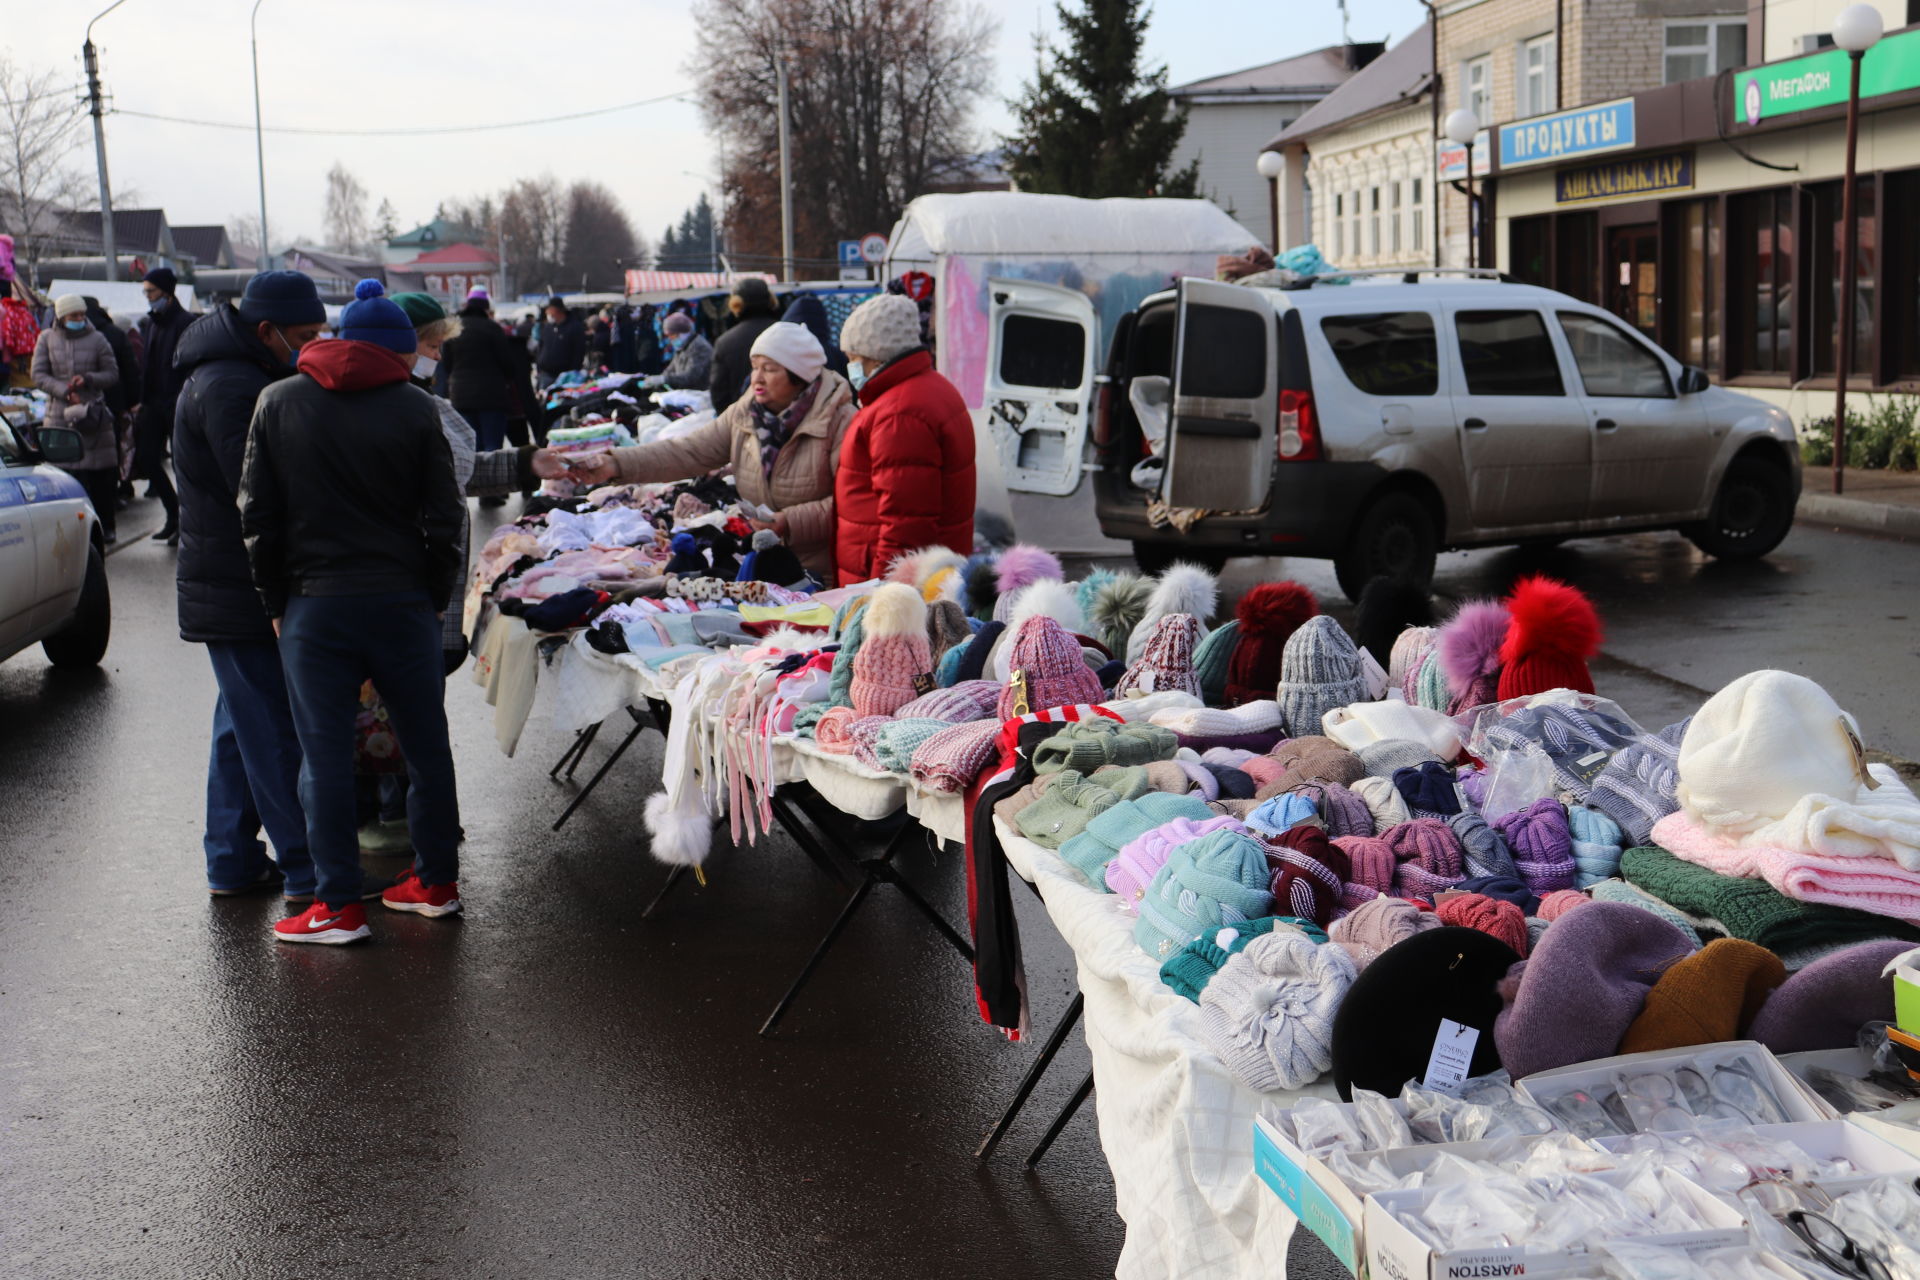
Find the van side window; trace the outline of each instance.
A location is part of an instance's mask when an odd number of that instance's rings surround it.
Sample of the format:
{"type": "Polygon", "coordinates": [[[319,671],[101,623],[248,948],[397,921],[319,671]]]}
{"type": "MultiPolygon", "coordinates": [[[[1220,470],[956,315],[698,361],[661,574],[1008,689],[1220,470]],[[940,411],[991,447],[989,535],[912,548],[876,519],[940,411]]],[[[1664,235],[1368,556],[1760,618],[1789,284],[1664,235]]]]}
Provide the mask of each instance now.
{"type": "Polygon", "coordinates": [[[1180,369],[1179,395],[1225,399],[1258,399],[1266,391],[1267,331],[1258,313],[1236,308],[1191,306],[1186,309],[1180,369]]]}
{"type": "Polygon", "coordinates": [[[1009,314],[1003,320],[999,377],[1002,382],[1016,386],[1068,390],[1080,388],[1085,370],[1087,334],[1082,326],[1071,321],[1024,314],[1009,314]]]}
{"type": "Polygon", "coordinates": [[[1380,397],[1430,396],[1438,391],[1438,353],[1433,319],[1427,312],[1399,312],[1327,316],[1320,321],[1323,334],[1348,380],[1361,392],[1380,397]]]}
{"type": "Polygon", "coordinates": [[[1556,356],[1542,316],[1536,311],[1463,311],[1456,315],[1459,350],[1469,394],[1491,396],[1563,396],[1565,392],[1556,356]]]}
{"type": "Polygon", "coordinates": [[[1658,357],[1606,320],[1580,313],[1558,312],[1558,317],[1568,340],[1587,395],[1596,397],[1673,398],[1674,392],[1666,368],[1658,357]]]}

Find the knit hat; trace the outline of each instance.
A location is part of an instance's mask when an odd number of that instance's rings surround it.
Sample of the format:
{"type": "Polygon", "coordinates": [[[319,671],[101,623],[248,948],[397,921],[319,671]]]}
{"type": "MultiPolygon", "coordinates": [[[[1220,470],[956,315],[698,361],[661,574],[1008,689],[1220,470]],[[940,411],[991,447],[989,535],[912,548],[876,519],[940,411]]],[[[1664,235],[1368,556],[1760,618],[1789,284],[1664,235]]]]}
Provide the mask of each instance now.
{"type": "Polygon", "coordinates": [[[325,323],[326,313],[313,280],[300,271],[277,270],[258,273],[250,278],[236,307],[242,319],[251,325],[266,322],[284,327],[325,323]]]}
{"type": "Polygon", "coordinates": [[[922,345],[920,312],[917,304],[903,295],[880,293],[854,308],[842,325],[839,340],[840,348],[849,354],[883,362],[888,362],[922,345]]]}
{"type": "Polygon", "coordinates": [[[1334,1019],[1356,978],[1354,963],[1343,949],[1319,946],[1295,930],[1276,930],[1254,940],[1225,963],[1200,995],[1203,1025],[1208,1042],[1239,1082],[1259,1092],[1302,1088],[1322,1075],[1333,1063],[1334,1019]]]}
{"type": "Polygon", "coordinates": [[[1415,705],[1445,713],[1450,711],[1455,697],[1447,687],[1444,658],[1436,637],[1436,642],[1430,647],[1418,672],[1414,677],[1414,696],[1410,699],[1415,705]]]}
{"type": "Polygon", "coordinates": [[[177,277],[174,271],[163,266],[149,270],[143,277],[144,282],[152,284],[166,294],[173,295],[177,289],[177,277]]]}
{"type": "Polygon", "coordinates": [[[1404,799],[1410,812],[1417,816],[1433,816],[1445,819],[1459,813],[1461,808],[1452,770],[1437,761],[1428,761],[1417,766],[1397,769],[1392,776],[1393,783],[1404,799]]]}
{"type": "Polygon", "coordinates": [[[988,657],[1005,629],[1005,624],[997,621],[988,621],[980,629],[964,647],[963,655],[954,671],[955,683],[980,679],[984,676],[988,657]]]}
{"type": "Polygon", "coordinates": [[[997,705],[1000,687],[993,682],[981,680],[967,682],[925,693],[899,708],[895,713],[902,718],[932,718],[955,724],[991,717],[997,705]]]}
{"type": "Polygon", "coordinates": [[[1390,686],[1400,690],[1405,700],[1412,705],[1421,705],[1418,695],[1418,684],[1420,673],[1437,640],[1438,630],[1431,626],[1408,627],[1396,639],[1389,656],[1388,671],[1390,686]]]}
{"type": "Polygon", "coordinates": [[[1398,861],[1394,878],[1395,889],[1402,895],[1432,901],[1440,892],[1457,885],[1464,877],[1463,847],[1445,822],[1431,818],[1416,818],[1381,834],[1398,861]]]}
{"type": "MultiPolygon", "coordinates": [[[[1079,645],[1053,618],[1040,616],[1023,621],[1012,643],[1010,666],[1015,681],[1024,679],[1027,711],[1038,712],[1055,707],[1100,701],[1103,694],[1098,682],[1086,665],[1079,645]]],[[[1002,695],[996,712],[1003,721],[1017,715],[1016,682],[1010,682],[1002,695]]]]}
{"type": "Polygon", "coordinates": [[[1442,924],[1474,929],[1500,940],[1524,959],[1529,949],[1529,935],[1524,910],[1513,902],[1477,893],[1463,893],[1447,896],[1436,905],[1436,914],[1442,924]]]}
{"type": "Polygon", "coordinates": [[[1318,815],[1316,807],[1311,801],[1296,793],[1285,792],[1266,799],[1250,812],[1246,820],[1248,828],[1258,834],[1275,837],[1301,823],[1315,820],[1318,815]]]}
{"type": "Polygon", "coordinates": [[[1330,618],[1320,614],[1304,622],[1285,644],[1277,699],[1281,705],[1289,731],[1297,737],[1321,734],[1324,714],[1367,697],[1356,648],[1344,631],[1330,618]]]}
{"type": "Polygon", "coordinates": [[[1556,920],[1531,958],[1505,985],[1511,994],[1508,1007],[1500,1013],[1496,1029],[1499,1057],[1514,1078],[1577,1063],[1612,1056],[1643,1007],[1647,994],[1668,967],[1694,950],[1678,929],[1650,914],[1622,903],[1596,902],[1556,920]]]}
{"type": "Polygon", "coordinates": [[[373,343],[400,354],[413,354],[417,345],[414,323],[402,309],[385,296],[384,286],[376,279],[363,279],[355,286],[355,300],[344,308],[341,314],[339,334],[343,339],[373,343]]]}
{"type": "Polygon", "coordinates": [[[1201,824],[1213,816],[1202,800],[1194,796],[1156,791],[1109,808],[1092,818],[1081,833],[1064,843],[1060,849],[1061,857],[1077,870],[1100,892],[1110,892],[1105,879],[1105,869],[1122,848],[1151,831],[1179,819],[1201,824]]]}
{"type": "MultiPolygon", "coordinates": [[[[1644,1006],[1620,1043],[1619,1052],[1628,1054],[1739,1040],[1773,990],[1788,979],[1780,958],[1764,948],[1737,939],[1721,938],[1708,943],[1703,949],[1673,963],[1647,993],[1644,1006]]],[[[1854,1037],[1850,1031],[1844,1043],[1851,1046],[1854,1037]]]]}
{"type": "MultiPolygon", "coordinates": [[[[1492,703],[1497,699],[1500,656],[1511,621],[1506,608],[1501,604],[1485,600],[1464,602],[1441,628],[1434,652],[1448,692],[1447,702],[1439,708],[1452,714],[1470,707],[1492,703]]],[[[1419,700],[1422,706],[1434,706],[1423,678],[1419,700]]]]}
{"type": "Polygon", "coordinates": [[[1193,668],[1193,655],[1201,635],[1199,623],[1190,614],[1170,614],[1160,619],[1150,637],[1141,657],[1127,669],[1114,689],[1116,698],[1134,692],[1147,693],[1172,689],[1201,697],[1200,685],[1193,668]]]}
{"type": "Polygon", "coordinates": [[[416,330],[447,318],[447,313],[439,301],[426,293],[416,292],[405,292],[393,295],[391,299],[406,315],[416,330]]]}
{"type": "MultiPolygon", "coordinates": [[[[1585,891],[1588,900],[1622,903],[1650,913],[1672,925],[1683,934],[1693,949],[1698,949],[1701,944],[1700,935],[1689,917],[1661,899],[1624,880],[1606,880],[1595,884],[1585,891]]],[[[1561,894],[1548,895],[1549,899],[1563,900],[1561,894]]]]}
{"type": "Polygon", "coordinates": [[[1679,747],[1677,796],[1680,806],[1716,834],[1738,838],[1782,817],[1804,796],[1819,795],[1851,801],[1861,789],[1864,766],[1857,751],[1858,725],[1816,682],[1788,672],[1764,670],[1743,675],[1709,698],[1695,715],[1679,747]]]}
{"type": "Polygon", "coordinates": [[[914,780],[926,789],[945,794],[957,794],[969,787],[994,758],[1001,724],[996,718],[954,725],[932,736],[913,752],[910,771],[914,780]]]}
{"type": "Polygon", "coordinates": [[[1071,769],[1088,774],[1107,765],[1134,766],[1171,758],[1177,748],[1172,733],[1155,725],[1140,723],[1128,724],[1102,717],[1093,717],[1064,724],[1033,747],[1030,758],[1036,774],[1071,769]]]}
{"type": "Polygon", "coordinates": [[[1462,894],[1477,894],[1514,904],[1526,915],[1534,915],[1540,900],[1524,882],[1513,876],[1488,875],[1484,876],[1470,876],[1462,880],[1455,888],[1455,892],[1462,894]]]}
{"type": "Polygon", "coordinates": [[[862,614],[863,641],[853,660],[850,694],[853,708],[862,716],[890,716],[921,695],[932,691],[932,660],[926,637],[926,604],[911,587],[889,583],[874,592],[872,601],[862,614]]]}
{"type": "Polygon", "coordinates": [[[1272,931],[1279,917],[1264,916],[1235,925],[1223,926],[1211,936],[1203,934],[1167,960],[1160,968],[1160,979],[1177,994],[1196,1003],[1211,979],[1232,955],[1237,954],[1254,939],[1272,931]]]}
{"type": "Polygon", "coordinates": [[[1137,905],[1139,916],[1133,936],[1149,955],[1162,961],[1205,930],[1266,914],[1271,904],[1270,878],[1261,844],[1245,834],[1220,830],[1175,849],[1137,905]]]}
{"type": "Polygon", "coordinates": [[[1522,578],[1506,600],[1511,622],[1500,650],[1501,670],[1497,688],[1498,700],[1529,696],[1560,687],[1592,694],[1595,688],[1586,663],[1598,654],[1601,641],[1600,622],[1590,598],[1575,588],[1540,575],[1522,578]]]}
{"type": "Polygon", "coordinates": [[[1372,836],[1376,831],[1372,813],[1367,803],[1350,790],[1335,783],[1301,783],[1294,792],[1313,804],[1330,838],[1346,835],[1372,836]]]}
{"type": "Polygon", "coordinates": [[[1387,739],[1360,747],[1355,752],[1365,768],[1367,775],[1391,779],[1401,769],[1416,768],[1427,762],[1439,763],[1438,758],[1422,743],[1399,739],[1387,739]]]}
{"type": "Polygon", "coordinates": [[[1358,757],[1324,736],[1308,735],[1295,737],[1275,747],[1270,754],[1286,769],[1281,781],[1289,788],[1308,781],[1330,782],[1350,787],[1367,773],[1358,757]]]}
{"type": "Polygon", "coordinates": [[[1461,754],[1460,728],[1443,713],[1416,706],[1391,695],[1379,701],[1358,702],[1329,714],[1322,723],[1327,735],[1355,752],[1389,741],[1414,744],[1436,759],[1450,762],[1461,754]]]}
{"type": "Polygon", "coordinates": [[[1512,854],[1504,836],[1487,824],[1480,814],[1470,809],[1464,809],[1446,820],[1463,845],[1465,867],[1469,876],[1518,877],[1512,854]]]}
{"type": "Polygon", "coordinates": [[[1240,623],[1237,618],[1228,621],[1207,634],[1194,651],[1192,663],[1202,700],[1210,705],[1222,705],[1226,699],[1226,688],[1232,657],[1239,638],[1240,623]]]}
{"type": "Polygon", "coordinates": [[[466,302],[490,302],[490,292],[485,285],[475,285],[469,289],[465,297],[466,302]]]}
{"type": "Polygon", "coordinates": [[[1225,799],[1252,800],[1258,787],[1252,778],[1241,770],[1230,766],[1202,764],[1200,768],[1216,780],[1216,798],[1225,799]]]}
{"type": "Polygon", "coordinates": [[[1594,780],[1585,803],[1610,817],[1622,833],[1624,846],[1641,845],[1648,841],[1653,824],[1679,807],[1675,794],[1678,783],[1677,762],[1680,744],[1691,723],[1691,716],[1652,735],[1640,735],[1617,751],[1594,780]]]}
{"type": "Polygon", "coordinates": [[[1583,887],[1617,875],[1622,848],[1620,828],[1605,813],[1583,806],[1568,808],[1567,816],[1576,868],[1576,886],[1583,887]]]}
{"type": "Polygon", "coordinates": [[[1409,820],[1411,816],[1404,799],[1389,779],[1375,776],[1359,778],[1350,784],[1350,791],[1368,807],[1375,833],[1380,833],[1409,820]]]}
{"type": "Polygon", "coordinates": [[[1537,800],[1523,810],[1496,818],[1491,825],[1504,837],[1513,854],[1514,865],[1519,874],[1537,894],[1574,887],[1576,872],[1565,808],[1551,797],[1537,800]]]}
{"type": "Polygon", "coordinates": [[[670,337],[680,336],[694,332],[696,326],[691,316],[681,312],[677,312],[666,317],[661,324],[662,332],[670,337]]]}
{"type": "Polygon", "coordinates": [[[1121,802],[1122,797],[1112,790],[1092,782],[1077,771],[1065,770],[1044,780],[1046,784],[1034,800],[1014,815],[1014,825],[1031,840],[1049,849],[1056,849],[1083,830],[1093,817],[1121,802]]]}
{"type": "Polygon", "coordinates": [[[1379,896],[1361,905],[1328,927],[1330,940],[1345,947],[1354,960],[1357,968],[1363,970],[1388,949],[1418,933],[1441,927],[1441,922],[1433,912],[1423,910],[1408,900],[1379,896]]]}
{"type": "Polygon", "coordinates": [[[1859,944],[1819,959],[1796,973],[1767,998],[1746,1033],[1776,1053],[1852,1047],[1862,1025],[1870,1021],[1894,1021],[1895,1010],[1892,980],[1881,973],[1888,963],[1913,948],[1910,942],[1890,940],[1859,944]]]}
{"type": "Polygon", "coordinates": [[[1126,842],[1106,865],[1104,879],[1108,890],[1130,903],[1142,899],[1175,850],[1215,832],[1223,831],[1245,834],[1245,829],[1239,821],[1227,815],[1213,815],[1199,818],[1176,817],[1126,842]]]}
{"type": "Polygon", "coordinates": [[[750,348],[750,356],[759,356],[773,361],[788,371],[803,384],[810,384],[818,379],[827,362],[825,353],[818,338],[804,325],[787,321],[777,321],[762,331],[750,348]]]}
{"type": "Polygon", "coordinates": [[[1593,900],[1579,890],[1556,890],[1540,898],[1534,914],[1551,922],[1558,919],[1568,912],[1593,900]]]}
{"type": "Polygon", "coordinates": [[[1351,869],[1347,853],[1329,841],[1323,830],[1310,826],[1295,826],[1266,841],[1270,864],[1277,863],[1269,885],[1276,911],[1312,920],[1323,926],[1331,923],[1337,914],[1340,898],[1351,869]]]}
{"type": "Polygon", "coordinates": [[[1334,1021],[1331,1068],[1340,1098],[1350,1101],[1356,1088],[1396,1097],[1405,1083],[1424,1078],[1443,1019],[1479,1031],[1468,1070],[1471,1078],[1489,1074],[1503,1066],[1493,1030],[1502,1006],[1497,984],[1520,956],[1493,936],[1469,928],[1441,926],[1414,934],[1381,953],[1354,982],[1334,1021]]]}
{"type": "Polygon", "coordinates": [[[69,294],[57,297],[54,301],[54,315],[58,318],[76,314],[85,314],[88,309],[85,297],[77,294],[69,294]]]}
{"type": "Polygon", "coordinates": [[[1306,620],[1320,613],[1318,602],[1309,590],[1297,582],[1291,580],[1259,583],[1240,598],[1235,612],[1240,638],[1233,649],[1224,693],[1229,705],[1272,697],[1280,679],[1283,656],[1288,641],[1306,620]]]}
{"type": "Polygon", "coordinates": [[[937,599],[927,604],[927,627],[930,649],[937,665],[950,649],[970,642],[974,634],[957,602],[949,599],[937,599]]]}
{"type": "Polygon", "coordinates": [[[1349,858],[1350,878],[1343,892],[1342,903],[1350,910],[1379,896],[1391,893],[1398,862],[1393,846],[1381,837],[1337,837],[1334,842],[1349,858]]]}

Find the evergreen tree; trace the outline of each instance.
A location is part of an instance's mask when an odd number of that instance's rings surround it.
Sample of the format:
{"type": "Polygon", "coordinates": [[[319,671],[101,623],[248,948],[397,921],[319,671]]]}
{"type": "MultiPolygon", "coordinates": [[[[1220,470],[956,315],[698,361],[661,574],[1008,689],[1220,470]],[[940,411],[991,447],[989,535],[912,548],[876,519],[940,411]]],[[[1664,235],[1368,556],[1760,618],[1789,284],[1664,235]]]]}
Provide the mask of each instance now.
{"type": "Polygon", "coordinates": [[[714,218],[711,204],[704,192],[695,204],[684,211],[678,223],[668,227],[662,236],[657,256],[659,267],[664,270],[693,271],[719,270],[714,258],[714,218]]]}
{"type": "Polygon", "coordinates": [[[1067,39],[1066,50],[1036,48],[1036,76],[1013,105],[1019,130],[1004,140],[1007,168],[1021,190],[1096,198],[1120,196],[1196,196],[1198,162],[1170,173],[1173,154],[1185,132],[1188,113],[1168,94],[1166,67],[1143,69],[1140,56],[1151,15],[1140,0],[1080,0],[1078,12],[1059,1],[1055,6],[1067,39]]]}

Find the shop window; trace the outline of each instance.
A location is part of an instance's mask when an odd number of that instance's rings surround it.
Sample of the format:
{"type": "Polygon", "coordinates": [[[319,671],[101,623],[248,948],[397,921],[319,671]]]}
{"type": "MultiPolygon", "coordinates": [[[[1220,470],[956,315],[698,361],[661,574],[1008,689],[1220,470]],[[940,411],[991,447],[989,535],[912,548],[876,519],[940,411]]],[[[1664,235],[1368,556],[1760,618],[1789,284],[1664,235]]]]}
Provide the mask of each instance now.
{"type": "Polygon", "coordinates": [[[1561,396],[1565,394],[1557,360],[1543,317],[1535,311],[1462,311],[1455,318],[1461,360],[1469,394],[1484,396],[1561,396]]]}
{"type": "Polygon", "coordinates": [[[1345,253],[1345,222],[1343,193],[1336,193],[1334,197],[1333,214],[1333,252],[1336,265],[1345,253]]]}
{"type": "MultiPolygon", "coordinates": [[[[1840,303],[1842,284],[1839,269],[1839,248],[1844,238],[1841,183],[1827,183],[1813,189],[1814,219],[1811,227],[1814,279],[1824,283],[1813,291],[1815,313],[1811,320],[1814,373],[1831,376],[1837,367],[1840,303]]],[[[1853,344],[1850,374],[1871,374],[1874,342],[1874,304],[1878,271],[1878,251],[1874,183],[1872,177],[1859,177],[1856,188],[1856,217],[1859,240],[1852,265],[1855,282],[1853,344]]]]}
{"type": "Polygon", "coordinates": [[[1598,303],[1602,300],[1598,287],[1596,258],[1599,233],[1596,214],[1585,213],[1560,216],[1556,225],[1553,288],[1585,302],[1598,303]]]}
{"type": "MultiPolygon", "coordinates": [[[[1884,341],[1891,343],[1890,362],[1894,375],[1901,378],[1920,378],[1920,237],[1909,235],[1891,236],[1885,248],[1887,253],[1886,276],[1889,286],[1885,314],[1888,330],[1884,341]]],[[[1889,209],[1912,209],[1920,206],[1920,170],[1886,175],[1885,205],[1889,209]]]]}
{"type": "Polygon", "coordinates": [[[1549,285],[1548,261],[1551,225],[1551,214],[1513,219],[1509,232],[1509,273],[1522,282],[1545,287],[1549,285]]]}
{"type": "Polygon", "coordinates": [[[1583,313],[1562,311],[1558,315],[1587,395],[1596,397],[1653,398],[1673,398],[1674,392],[1664,364],[1652,351],[1611,322],[1583,313]]]}
{"type": "Polygon", "coordinates": [[[1085,369],[1087,335],[1083,326],[1075,322],[1039,316],[1012,314],[1003,318],[1001,336],[1000,381],[1015,386],[1071,390],[1080,386],[1085,369]]]}
{"type": "Polygon", "coordinates": [[[1793,221],[1793,191],[1787,187],[1741,197],[1737,203],[1738,238],[1732,246],[1731,267],[1738,272],[1737,297],[1746,331],[1742,345],[1740,366],[1741,372],[1787,374],[1792,371],[1793,274],[1796,248],[1793,221]]]}
{"type": "Polygon", "coordinates": [[[1391,186],[1391,205],[1390,228],[1391,250],[1396,256],[1402,252],[1402,194],[1403,182],[1396,180],[1391,186]]]}
{"type": "Polygon", "coordinates": [[[1465,104],[1483,126],[1492,124],[1492,80],[1491,55],[1484,55],[1465,62],[1463,81],[1465,85],[1465,104]]]}
{"type": "Polygon", "coordinates": [[[1425,247],[1426,213],[1424,203],[1425,196],[1423,179],[1415,176],[1411,181],[1411,244],[1414,251],[1423,251],[1425,247]]]}
{"type": "Polygon", "coordinates": [[[1380,252],[1381,242],[1381,188],[1376,185],[1369,190],[1369,218],[1368,255],[1377,258],[1380,252]]]}
{"type": "Polygon", "coordinates": [[[1183,317],[1179,395],[1227,399],[1256,399],[1265,392],[1268,334],[1260,315],[1251,311],[1226,307],[1188,306],[1183,317]]]}
{"type": "Polygon", "coordinates": [[[1676,354],[1685,363],[1711,370],[1719,369],[1722,324],[1719,307],[1719,292],[1723,270],[1721,233],[1718,203],[1714,200],[1696,200],[1680,203],[1677,214],[1678,276],[1680,285],[1679,334],[1676,354]]]}
{"type": "Polygon", "coordinates": [[[1690,18],[1667,22],[1664,33],[1664,81],[1669,84],[1716,74],[1722,70],[1746,65],[1747,23],[1743,20],[1720,20],[1704,18],[1690,18]]]}
{"type": "Polygon", "coordinates": [[[1348,380],[1363,393],[1383,397],[1431,396],[1438,390],[1438,361],[1434,322],[1428,312],[1407,312],[1329,316],[1321,321],[1323,334],[1348,380]]]}
{"type": "Polygon", "coordinates": [[[1518,116],[1524,118],[1546,113],[1554,109],[1555,67],[1555,39],[1551,34],[1524,41],[1520,50],[1520,73],[1518,87],[1518,116]]]}

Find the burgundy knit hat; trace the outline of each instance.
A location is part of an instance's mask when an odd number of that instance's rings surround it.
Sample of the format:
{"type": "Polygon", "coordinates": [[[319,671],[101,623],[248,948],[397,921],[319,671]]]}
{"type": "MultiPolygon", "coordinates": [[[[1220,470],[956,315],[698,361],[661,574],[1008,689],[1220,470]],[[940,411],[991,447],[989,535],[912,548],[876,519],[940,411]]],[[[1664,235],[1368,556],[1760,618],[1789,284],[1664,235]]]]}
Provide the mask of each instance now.
{"type": "Polygon", "coordinates": [[[1456,884],[1465,877],[1463,846],[1449,825],[1438,819],[1420,818],[1395,826],[1382,835],[1398,862],[1393,881],[1400,895],[1431,900],[1441,891],[1456,884]]]}
{"type": "Polygon", "coordinates": [[[1349,858],[1349,877],[1342,904],[1351,909],[1382,895],[1391,894],[1398,860],[1392,847],[1384,838],[1349,836],[1336,838],[1334,842],[1349,858]]]}
{"type": "Polygon", "coordinates": [[[1114,696],[1121,697],[1133,692],[1148,693],[1175,690],[1201,698],[1200,684],[1193,667],[1193,653],[1201,638],[1200,625],[1191,614],[1177,613],[1162,617],[1156,625],[1139,660],[1128,667],[1114,688],[1114,696]]]}
{"type": "MultiPolygon", "coordinates": [[[[1009,670],[1017,676],[1024,672],[1028,711],[1037,712],[1055,707],[1100,701],[1104,694],[1097,678],[1086,664],[1081,646],[1056,620],[1042,614],[1025,620],[1013,639],[1009,670]]],[[[1003,721],[1016,716],[1016,683],[1011,679],[999,698],[997,713],[1003,721]]]]}
{"type": "Polygon", "coordinates": [[[916,590],[903,584],[889,584],[878,589],[862,615],[863,640],[852,661],[851,701],[858,716],[892,716],[902,707],[933,688],[932,661],[926,626],[926,605],[916,590]]]}
{"type": "Polygon", "coordinates": [[[1340,896],[1351,869],[1347,853],[1329,840],[1324,832],[1316,827],[1302,824],[1263,841],[1270,867],[1274,868],[1270,887],[1274,900],[1273,913],[1306,918],[1324,926],[1332,922],[1339,907],[1340,896]]]}
{"type": "Polygon", "coordinates": [[[1521,908],[1513,902],[1492,898],[1482,894],[1458,894],[1437,903],[1436,914],[1442,924],[1473,928],[1501,940],[1523,958],[1527,955],[1529,936],[1526,917],[1521,908]]]}
{"type": "Polygon", "coordinates": [[[1310,591],[1296,581],[1287,580],[1257,584],[1237,603],[1238,636],[1229,660],[1225,699],[1229,706],[1275,697],[1286,642],[1305,621],[1319,613],[1319,605],[1310,591]]]}
{"type": "Polygon", "coordinates": [[[1601,626],[1591,599],[1575,588],[1542,576],[1529,576],[1517,584],[1505,605],[1512,620],[1500,650],[1501,668],[1497,688],[1499,701],[1564,688],[1591,694],[1595,690],[1587,663],[1600,652],[1601,626]]]}

